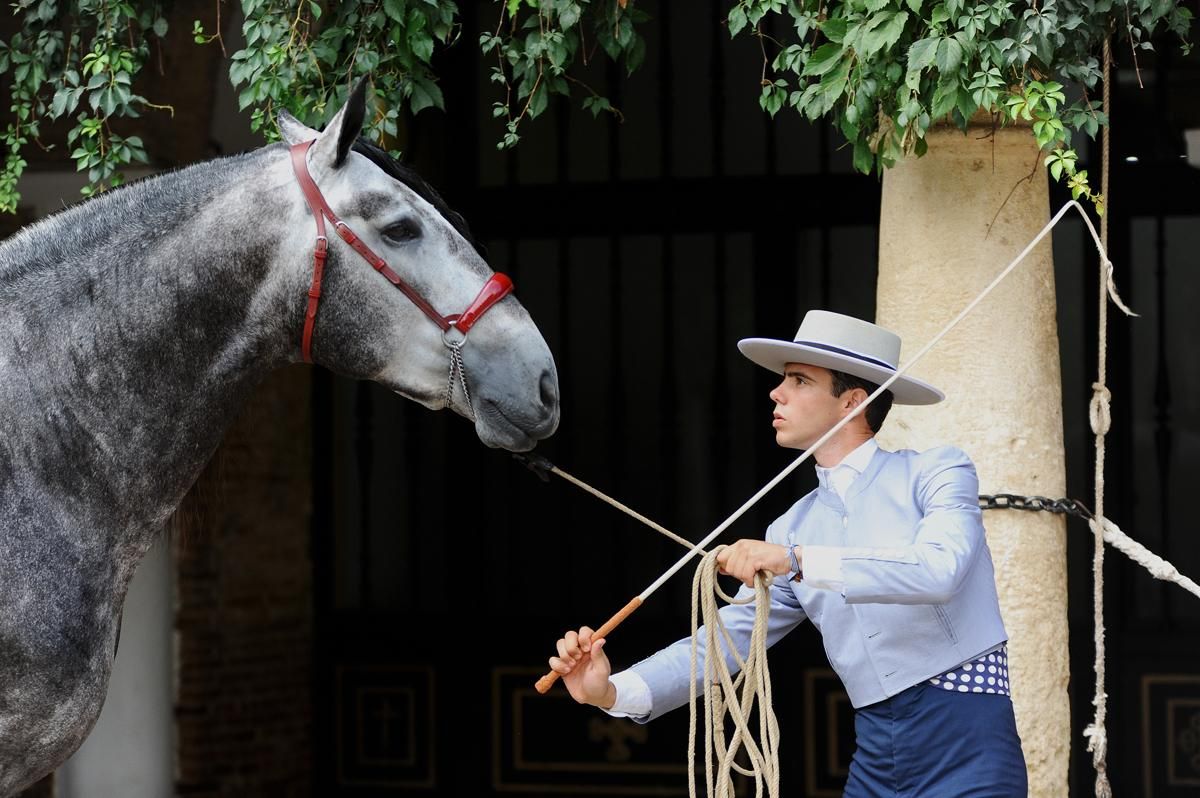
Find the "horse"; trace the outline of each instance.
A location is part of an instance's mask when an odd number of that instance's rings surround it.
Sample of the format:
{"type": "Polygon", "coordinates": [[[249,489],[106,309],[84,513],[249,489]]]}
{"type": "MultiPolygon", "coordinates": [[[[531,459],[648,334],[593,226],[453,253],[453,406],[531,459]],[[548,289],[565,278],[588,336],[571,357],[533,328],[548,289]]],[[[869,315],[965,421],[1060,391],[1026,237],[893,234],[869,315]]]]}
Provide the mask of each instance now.
{"type": "Polygon", "coordinates": [[[448,408],[472,421],[479,440],[492,447],[524,452],[555,431],[559,420],[558,377],[549,348],[531,318],[473,245],[464,221],[417,175],[359,136],[365,112],[365,82],[360,82],[321,133],[282,113],[278,120],[284,142],[131,183],[41,220],[0,244],[0,655],[0,796],[10,796],[55,769],[77,749],[93,726],[103,704],[116,646],[123,603],[133,572],[219,444],[225,429],[266,373],[304,359],[351,378],[372,380],[433,410],[448,408]],[[441,316],[441,309],[465,309],[458,315],[441,316]]]}

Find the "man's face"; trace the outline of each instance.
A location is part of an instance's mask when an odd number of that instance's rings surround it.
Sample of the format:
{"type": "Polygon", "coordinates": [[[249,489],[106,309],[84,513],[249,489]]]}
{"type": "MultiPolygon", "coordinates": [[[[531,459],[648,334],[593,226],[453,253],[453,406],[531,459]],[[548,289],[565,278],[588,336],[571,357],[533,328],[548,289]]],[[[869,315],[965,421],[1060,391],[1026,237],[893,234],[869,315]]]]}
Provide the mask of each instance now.
{"type": "Polygon", "coordinates": [[[782,382],[770,392],[769,396],[775,404],[773,425],[775,429],[777,444],[783,447],[803,450],[808,448],[845,415],[845,399],[832,395],[832,375],[828,369],[801,363],[787,363],[782,382]]]}

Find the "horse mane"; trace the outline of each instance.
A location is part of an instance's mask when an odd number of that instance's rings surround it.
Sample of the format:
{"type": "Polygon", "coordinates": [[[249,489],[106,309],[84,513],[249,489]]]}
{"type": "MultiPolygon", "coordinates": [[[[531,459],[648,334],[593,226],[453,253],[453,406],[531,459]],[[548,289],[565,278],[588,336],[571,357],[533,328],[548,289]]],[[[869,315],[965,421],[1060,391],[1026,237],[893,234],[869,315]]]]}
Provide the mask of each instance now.
{"type": "Polygon", "coordinates": [[[352,150],[366,157],[384,172],[410,188],[434,207],[475,250],[480,256],[486,259],[486,253],[481,245],[472,235],[464,217],[450,207],[435,189],[429,184],[413,169],[397,160],[381,148],[363,137],[359,137],[353,145],[352,150]]]}
{"type": "MultiPolygon", "coordinates": [[[[83,201],[68,205],[32,223],[0,242],[0,294],[4,283],[24,278],[40,270],[79,259],[78,247],[87,241],[111,237],[111,230],[103,229],[114,218],[122,219],[126,229],[136,227],[140,232],[132,235],[148,236],[169,227],[179,215],[191,214],[225,188],[230,169],[246,168],[273,148],[267,147],[160,172],[111,188],[83,201]]],[[[486,251],[473,236],[463,216],[451,208],[435,189],[410,167],[394,159],[383,149],[360,137],[352,147],[385,173],[404,184],[432,205],[463,238],[486,260],[486,251]]]]}
{"type": "Polygon", "coordinates": [[[111,243],[115,238],[146,239],[156,236],[182,218],[195,213],[226,189],[231,175],[255,163],[261,156],[258,150],[160,171],[99,192],[86,199],[68,204],[30,223],[0,242],[0,294],[5,281],[20,280],[42,270],[56,268],[65,263],[78,263],[85,249],[97,242],[111,243]],[[114,220],[120,220],[120,226],[114,226],[114,220]]]}

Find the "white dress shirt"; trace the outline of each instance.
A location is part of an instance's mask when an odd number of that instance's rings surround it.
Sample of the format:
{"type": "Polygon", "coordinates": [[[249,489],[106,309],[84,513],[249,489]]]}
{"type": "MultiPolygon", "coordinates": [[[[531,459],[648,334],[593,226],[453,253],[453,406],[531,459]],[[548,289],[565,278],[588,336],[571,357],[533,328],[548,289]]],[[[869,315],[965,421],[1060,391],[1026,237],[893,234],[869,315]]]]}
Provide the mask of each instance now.
{"type": "MultiPolygon", "coordinates": [[[[802,557],[803,580],[810,587],[843,592],[844,585],[840,547],[810,545],[803,548],[802,557]]],[[[816,473],[820,484],[836,493],[839,499],[844,501],[848,491],[855,481],[866,469],[879,447],[873,436],[851,452],[838,465],[828,468],[816,466],[816,473]]]]}

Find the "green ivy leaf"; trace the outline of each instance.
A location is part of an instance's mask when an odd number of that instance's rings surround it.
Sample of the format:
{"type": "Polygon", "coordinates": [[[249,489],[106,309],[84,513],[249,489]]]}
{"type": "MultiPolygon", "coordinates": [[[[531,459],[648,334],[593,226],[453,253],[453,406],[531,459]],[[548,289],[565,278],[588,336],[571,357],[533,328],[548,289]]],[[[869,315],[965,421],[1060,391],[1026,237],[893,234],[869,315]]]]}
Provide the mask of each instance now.
{"type": "Polygon", "coordinates": [[[856,170],[865,174],[870,174],[875,165],[875,156],[871,151],[869,146],[865,139],[859,138],[854,140],[853,159],[853,165],[856,170]]]}
{"type": "Polygon", "coordinates": [[[884,11],[870,18],[861,35],[860,41],[857,49],[860,56],[865,59],[879,51],[887,48],[896,42],[903,31],[904,25],[908,17],[908,12],[884,11]]]}
{"type": "Polygon", "coordinates": [[[937,54],[940,40],[936,38],[926,38],[913,43],[908,52],[908,69],[910,73],[922,71],[933,63],[937,54]]]}
{"type": "Polygon", "coordinates": [[[831,109],[844,92],[848,81],[851,59],[847,58],[841,60],[821,78],[820,84],[823,102],[824,113],[831,109]]]}
{"type": "Polygon", "coordinates": [[[745,11],[740,4],[731,9],[727,18],[727,23],[731,39],[746,27],[748,21],[746,15],[745,11]]]}
{"type": "Polygon", "coordinates": [[[806,76],[820,76],[826,74],[838,64],[845,49],[842,45],[834,43],[826,43],[817,49],[809,58],[801,75],[806,76]]]}
{"type": "Polygon", "coordinates": [[[839,18],[830,18],[821,24],[821,31],[829,41],[836,44],[840,44],[844,43],[848,26],[847,20],[839,18]]]}
{"type": "Polygon", "coordinates": [[[548,94],[544,84],[539,84],[534,88],[530,98],[528,107],[530,116],[535,118],[541,115],[545,110],[548,104],[548,94]]]}
{"type": "Polygon", "coordinates": [[[949,37],[940,41],[935,59],[939,72],[945,75],[956,71],[962,60],[962,47],[955,38],[949,37]]]}

